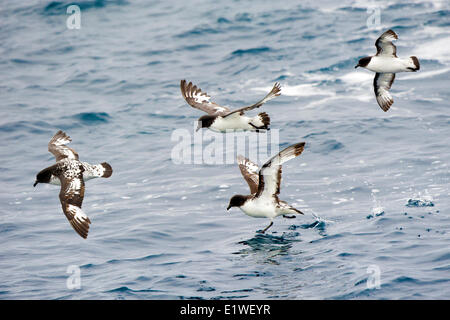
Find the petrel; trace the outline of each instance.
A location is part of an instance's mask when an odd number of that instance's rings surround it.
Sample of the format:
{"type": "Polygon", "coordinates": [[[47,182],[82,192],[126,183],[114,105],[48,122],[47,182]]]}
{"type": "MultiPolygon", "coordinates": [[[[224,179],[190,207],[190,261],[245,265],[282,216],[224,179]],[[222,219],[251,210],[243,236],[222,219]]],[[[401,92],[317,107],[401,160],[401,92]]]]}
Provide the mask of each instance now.
{"type": "Polygon", "coordinates": [[[376,41],[375,44],[377,51],[376,55],[362,58],[354,68],[362,67],[367,69],[376,73],[373,83],[375,95],[378,103],[384,112],[388,111],[394,101],[389,91],[395,78],[396,73],[401,72],[415,72],[420,69],[419,60],[414,56],[407,58],[398,58],[396,54],[396,47],[392,42],[393,40],[397,40],[399,36],[391,29],[382,34],[376,41]]]}
{"type": "Polygon", "coordinates": [[[253,109],[258,108],[266,102],[280,95],[281,88],[279,83],[276,83],[272,89],[263,99],[252,105],[233,110],[219,105],[214,102],[210,101],[211,97],[191,82],[187,83],[185,79],[180,82],[181,93],[188,104],[207,113],[198,119],[198,124],[197,131],[202,128],[208,128],[214,131],[220,132],[224,132],[228,130],[247,130],[259,132],[262,130],[269,130],[270,118],[268,114],[264,112],[260,113],[256,116],[251,118],[244,115],[245,112],[253,109]]]}
{"type": "Polygon", "coordinates": [[[240,170],[244,178],[247,182],[250,188],[251,195],[234,195],[230,200],[227,210],[233,207],[238,207],[246,214],[252,217],[261,218],[270,218],[270,224],[260,232],[263,233],[273,225],[273,219],[281,214],[286,218],[295,218],[295,214],[303,214],[301,211],[291,206],[278,198],[280,191],[282,168],[283,163],[300,155],[304,149],[305,143],[301,142],[284,149],[265,163],[258,172],[258,165],[252,162],[248,159],[240,155],[237,158],[240,170]]]}
{"type": "Polygon", "coordinates": [[[65,145],[72,141],[70,137],[64,132],[59,130],[53,137],[48,144],[48,150],[55,156],[56,160],[55,164],[39,172],[37,175],[34,187],[39,183],[47,183],[57,185],[62,185],[59,196],[63,211],[73,228],[81,237],[86,239],[88,235],[90,220],[81,208],[84,196],[85,188],[85,181],[98,177],[109,178],[112,174],[112,169],[110,165],[105,162],[95,165],[79,161],[78,153],[65,145]]]}

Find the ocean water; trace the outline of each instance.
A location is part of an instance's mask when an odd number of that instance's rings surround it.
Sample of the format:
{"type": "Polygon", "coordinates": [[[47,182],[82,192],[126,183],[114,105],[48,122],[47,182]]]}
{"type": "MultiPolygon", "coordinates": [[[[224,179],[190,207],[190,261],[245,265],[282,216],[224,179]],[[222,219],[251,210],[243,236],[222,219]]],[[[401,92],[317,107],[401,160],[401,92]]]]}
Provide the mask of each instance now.
{"type": "MultiPolygon", "coordinates": [[[[450,73],[450,10],[448,1],[267,1],[77,1],[81,12],[80,29],[67,28],[67,8],[73,1],[5,1],[0,6],[0,299],[450,299],[450,149],[449,77],[450,73]],[[256,233],[270,221],[248,217],[238,209],[226,210],[230,196],[249,192],[236,164],[193,160],[199,155],[192,150],[191,161],[175,161],[176,134],[181,132],[188,140],[188,149],[206,153],[206,141],[194,137],[194,125],[201,112],[186,105],[178,89],[181,78],[195,82],[221,104],[237,107],[253,103],[264,96],[276,80],[282,84],[282,95],[260,108],[271,115],[271,133],[247,134],[249,139],[274,137],[268,147],[255,155],[260,166],[275,150],[303,140],[308,145],[301,156],[284,164],[281,198],[306,213],[296,219],[277,218],[266,234],[256,233]],[[83,209],[92,221],[88,240],[81,239],[71,228],[60,208],[59,187],[50,185],[32,186],[37,172],[55,162],[46,145],[54,133],[61,128],[73,138],[71,145],[85,162],[109,162],[115,170],[111,178],[87,181],[83,209]],[[373,73],[353,67],[361,57],[375,53],[375,38],[390,27],[400,36],[396,43],[399,57],[417,56],[422,64],[420,72],[398,74],[391,90],[396,103],[386,114],[376,104],[372,87],[373,73]]],[[[224,148],[215,153],[234,158],[235,147],[224,148]]]]}

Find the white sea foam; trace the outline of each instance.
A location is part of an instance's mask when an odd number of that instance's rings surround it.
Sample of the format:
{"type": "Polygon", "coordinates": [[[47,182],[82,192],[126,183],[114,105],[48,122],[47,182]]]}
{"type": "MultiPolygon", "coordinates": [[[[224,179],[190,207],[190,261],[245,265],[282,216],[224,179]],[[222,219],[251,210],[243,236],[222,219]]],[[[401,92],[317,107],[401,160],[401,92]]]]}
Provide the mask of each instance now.
{"type": "MultiPolygon", "coordinates": [[[[300,97],[314,96],[319,95],[333,96],[337,93],[317,87],[318,84],[310,83],[305,84],[301,84],[292,86],[284,84],[282,84],[281,93],[283,96],[300,97]]],[[[273,87],[258,87],[251,90],[266,92],[270,91],[273,87]]]]}
{"type": "Polygon", "coordinates": [[[418,79],[431,78],[438,75],[446,73],[450,71],[450,68],[443,68],[445,69],[441,69],[429,71],[419,71],[419,73],[415,73],[402,75],[402,79],[405,80],[413,79],[412,80],[418,79]]]}
{"type": "Polygon", "coordinates": [[[419,42],[415,49],[413,51],[411,55],[415,55],[420,59],[436,60],[444,64],[450,63],[450,36],[448,35],[435,40],[424,42],[419,42]]]}
{"type": "Polygon", "coordinates": [[[383,214],[384,214],[384,208],[380,206],[376,206],[378,207],[374,207],[372,210],[372,213],[377,216],[379,216],[383,214]]]}
{"type": "Polygon", "coordinates": [[[357,88],[361,88],[361,84],[365,84],[365,85],[373,83],[374,73],[370,72],[360,72],[352,71],[338,78],[348,85],[357,86],[357,88]]]}

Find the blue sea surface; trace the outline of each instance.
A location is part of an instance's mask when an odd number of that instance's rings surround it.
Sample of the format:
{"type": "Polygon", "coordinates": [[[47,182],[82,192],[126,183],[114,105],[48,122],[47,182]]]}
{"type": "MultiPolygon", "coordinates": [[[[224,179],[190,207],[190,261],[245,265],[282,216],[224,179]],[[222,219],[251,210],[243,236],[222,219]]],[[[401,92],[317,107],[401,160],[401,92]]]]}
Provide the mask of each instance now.
{"type": "MultiPolygon", "coordinates": [[[[450,91],[450,5],[448,1],[261,1],[147,1],[115,0],[77,1],[5,0],[0,6],[0,299],[450,299],[450,91]],[[191,140],[189,147],[202,149],[208,143],[194,139],[195,121],[203,113],[187,105],[179,92],[180,79],[192,80],[218,103],[238,108],[259,101],[278,80],[283,94],[250,114],[265,111],[271,116],[271,131],[247,136],[278,134],[280,149],[302,140],[307,144],[304,153],[284,164],[280,198],[306,213],[294,219],[277,218],[266,234],[258,233],[270,220],[250,218],[237,209],[225,210],[232,195],[250,192],[236,163],[174,162],[174,132],[185,132],[191,140]],[[49,140],[59,128],[73,138],[70,146],[78,152],[81,160],[92,163],[109,162],[115,171],[110,178],[87,181],[83,209],[92,222],[88,239],[82,239],[73,230],[62,212],[58,186],[41,184],[33,188],[36,173],[56,161],[46,148],[49,140]],[[374,54],[376,37],[391,27],[398,35],[397,50],[398,57],[418,56],[422,66],[419,72],[398,74],[391,90],[395,103],[388,112],[383,112],[376,103],[372,85],[374,73],[354,66],[361,57],[374,54]],[[67,8],[74,3],[81,8],[81,29],[69,29],[67,8]],[[80,288],[71,286],[74,268],[79,271],[80,288]]],[[[262,165],[272,151],[252,159],[262,165]]],[[[223,154],[234,158],[235,148],[223,148],[223,154]]]]}

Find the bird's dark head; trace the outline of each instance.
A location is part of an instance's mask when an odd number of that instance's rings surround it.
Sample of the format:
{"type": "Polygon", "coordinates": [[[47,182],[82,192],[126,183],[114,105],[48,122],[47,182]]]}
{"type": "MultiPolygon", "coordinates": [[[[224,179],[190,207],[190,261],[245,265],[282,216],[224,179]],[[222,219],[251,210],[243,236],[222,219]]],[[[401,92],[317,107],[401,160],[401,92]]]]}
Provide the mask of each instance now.
{"type": "Polygon", "coordinates": [[[198,119],[198,125],[196,131],[197,131],[202,128],[209,128],[215,120],[216,118],[216,116],[208,115],[204,115],[198,119]]]}
{"type": "Polygon", "coordinates": [[[51,179],[51,175],[52,175],[51,171],[49,168],[45,168],[47,169],[44,169],[37,174],[35,183],[33,184],[34,188],[38,183],[49,183],[51,179]]]}
{"type": "Polygon", "coordinates": [[[372,57],[363,57],[365,58],[361,58],[358,63],[355,67],[355,68],[360,67],[366,67],[369,63],[372,57]]]}
{"type": "Polygon", "coordinates": [[[233,207],[240,207],[245,203],[248,198],[248,196],[240,195],[234,195],[230,200],[229,204],[227,208],[227,210],[228,210],[233,207]]]}

